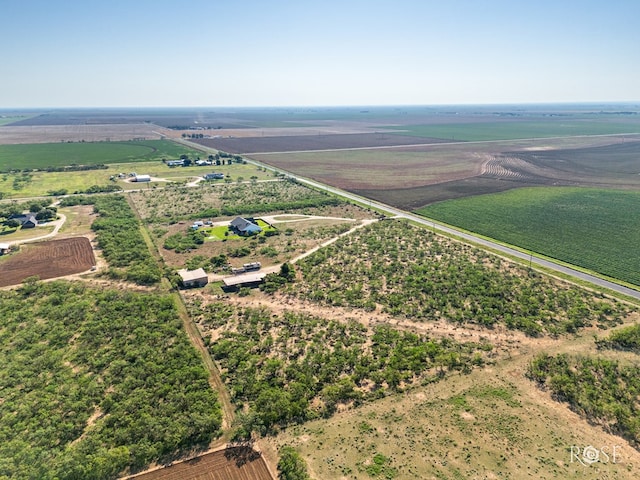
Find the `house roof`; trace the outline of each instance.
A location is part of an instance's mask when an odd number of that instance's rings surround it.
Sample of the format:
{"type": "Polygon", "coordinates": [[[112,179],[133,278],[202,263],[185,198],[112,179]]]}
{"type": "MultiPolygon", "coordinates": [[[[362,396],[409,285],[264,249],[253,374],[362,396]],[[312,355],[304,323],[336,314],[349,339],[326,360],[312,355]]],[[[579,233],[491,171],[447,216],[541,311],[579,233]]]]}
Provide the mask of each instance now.
{"type": "Polygon", "coordinates": [[[254,274],[235,275],[237,276],[227,277],[223,278],[224,285],[228,287],[246,284],[253,283],[258,283],[262,281],[265,277],[267,273],[252,273],[254,274]]]}
{"type": "Polygon", "coordinates": [[[192,271],[184,269],[178,271],[178,273],[182,279],[183,282],[195,281],[197,280],[208,279],[208,276],[202,267],[198,269],[192,271]]]}
{"type": "Polygon", "coordinates": [[[8,218],[13,219],[20,221],[24,226],[24,224],[29,222],[34,224],[35,225],[39,224],[34,214],[17,214],[10,217],[8,218]]]}
{"type": "Polygon", "coordinates": [[[257,225],[251,222],[244,218],[240,217],[237,217],[231,221],[230,225],[243,232],[248,231],[261,231],[262,229],[257,225]]]}

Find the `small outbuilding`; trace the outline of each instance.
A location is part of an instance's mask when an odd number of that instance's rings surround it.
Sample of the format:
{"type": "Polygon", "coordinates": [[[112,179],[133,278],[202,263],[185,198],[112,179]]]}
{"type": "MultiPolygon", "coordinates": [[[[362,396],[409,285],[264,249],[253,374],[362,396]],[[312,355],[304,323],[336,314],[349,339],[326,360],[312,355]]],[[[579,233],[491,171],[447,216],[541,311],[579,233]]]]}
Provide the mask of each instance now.
{"type": "Polygon", "coordinates": [[[208,282],[208,276],[202,267],[198,269],[192,271],[184,269],[177,272],[181,278],[181,282],[185,288],[200,287],[204,287],[208,282]]]}
{"type": "Polygon", "coordinates": [[[253,273],[251,274],[247,274],[228,277],[223,278],[223,290],[228,291],[236,290],[242,287],[256,287],[265,280],[266,273],[253,273]]]}
{"type": "Polygon", "coordinates": [[[218,173],[214,172],[215,173],[208,173],[204,175],[204,179],[207,180],[224,179],[225,177],[226,176],[222,173],[218,173]]]}
{"type": "Polygon", "coordinates": [[[7,243],[0,243],[0,255],[3,255],[9,252],[10,248],[10,245],[7,243]]]}
{"type": "Polygon", "coordinates": [[[132,180],[135,182],[150,182],[151,180],[151,179],[150,175],[135,175],[134,179],[132,180]]]}

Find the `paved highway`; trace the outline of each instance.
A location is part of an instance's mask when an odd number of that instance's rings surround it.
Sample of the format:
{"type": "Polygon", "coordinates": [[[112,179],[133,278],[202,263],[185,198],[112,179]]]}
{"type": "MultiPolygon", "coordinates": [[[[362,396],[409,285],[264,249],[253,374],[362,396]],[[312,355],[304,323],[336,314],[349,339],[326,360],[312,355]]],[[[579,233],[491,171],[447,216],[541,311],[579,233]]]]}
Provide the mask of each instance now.
{"type": "MultiPolygon", "coordinates": [[[[524,260],[532,264],[547,268],[579,279],[624,295],[640,300],[640,291],[629,288],[574,269],[549,260],[537,257],[480,237],[440,224],[433,220],[407,212],[379,202],[370,200],[343,190],[312,180],[300,177],[287,172],[287,176],[299,182],[367,205],[393,216],[407,219],[439,231],[454,235],[475,244],[487,247],[524,260]]],[[[282,171],[261,163],[247,158],[247,162],[275,171],[282,171]]]]}

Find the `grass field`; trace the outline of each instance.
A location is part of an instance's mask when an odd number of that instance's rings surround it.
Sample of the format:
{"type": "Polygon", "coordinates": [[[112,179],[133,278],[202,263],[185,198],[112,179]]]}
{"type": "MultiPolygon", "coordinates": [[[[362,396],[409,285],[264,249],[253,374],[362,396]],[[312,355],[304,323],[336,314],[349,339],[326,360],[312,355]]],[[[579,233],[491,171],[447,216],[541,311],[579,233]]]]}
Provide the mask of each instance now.
{"type": "MultiPolygon", "coordinates": [[[[145,174],[175,182],[185,182],[213,171],[224,173],[235,183],[240,179],[248,181],[255,176],[258,180],[273,179],[272,174],[257,170],[255,166],[238,164],[219,166],[177,168],[170,168],[159,160],[129,163],[121,163],[109,164],[107,169],[65,172],[50,172],[8,173],[0,174],[0,194],[5,198],[18,198],[47,195],[51,191],[67,190],[68,194],[85,190],[94,185],[104,186],[111,184],[110,177],[122,173],[136,172],[140,174],[145,174]]],[[[150,189],[167,186],[167,182],[134,183],[118,180],[116,184],[124,190],[143,189],[150,189]]],[[[211,184],[223,184],[224,180],[217,180],[211,184]]]]}
{"type": "Polygon", "coordinates": [[[24,120],[28,117],[26,115],[22,115],[16,116],[10,115],[8,116],[0,116],[0,126],[10,124],[17,121],[24,120]]]}
{"type": "Polygon", "coordinates": [[[640,122],[623,121],[621,118],[616,121],[592,120],[559,119],[557,120],[531,121],[526,120],[518,121],[505,121],[466,123],[459,123],[387,127],[391,129],[397,129],[402,135],[441,138],[459,141],[477,141],[559,137],[565,136],[588,135],[599,135],[633,133],[640,133],[640,122]]]}
{"type": "Polygon", "coordinates": [[[0,171],[31,169],[45,169],[49,167],[61,167],[75,164],[82,165],[105,164],[159,160],[163,158],[174,159],[185,153],[193,157],[203,154],[166,140],[145,140],[147,141],[72,143],[0,145],[0,171]]]}
{"type": "Polygon", "coordinates": [[[579,188],[548,188],[536,187],[449,201],[432,205],[419,210],[420,214],[505,242],[515,245],[615,278],[640,286],[640,258],[637,254],[637,248],[640,243],[640,217],[631,213],[640,211],[640,192],[579,188]]]}

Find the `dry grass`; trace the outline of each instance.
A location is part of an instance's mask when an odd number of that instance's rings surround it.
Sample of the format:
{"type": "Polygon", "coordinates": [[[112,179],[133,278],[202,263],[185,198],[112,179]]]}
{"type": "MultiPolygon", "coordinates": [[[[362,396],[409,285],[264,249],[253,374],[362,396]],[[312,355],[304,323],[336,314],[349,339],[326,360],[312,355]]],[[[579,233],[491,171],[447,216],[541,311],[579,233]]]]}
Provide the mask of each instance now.
{"type": "Polygon", "coordinates": [[[308,462],[313,478],[327,480],[370,478],[363,470],[377,452],[390,459],[389,466],[395,470],[397,479],[481,478],[634,479],[640,475],[640,453],[623,440],[590,424],[545,393],[524,377],[526,366],[532,355],[541,347],[556,352],[593,352],[593,338],[586,332],[581,337],[565,340],[531,342],[523,346],[516,356],[502,361],[492,367],[474,371],[468,375],[454,375],[436,384],[418,388],[353,410],[341,413],[328,420],[319,420],[290,429],[268,442],[273,450],[284,444],[294,445],[308,462]],[[618,455],[616,462],[600,463],[584,466],[571,457],[571,446],[583,448],[590,445],[605,449],[610,453],[615,445],[618,455]]]}

